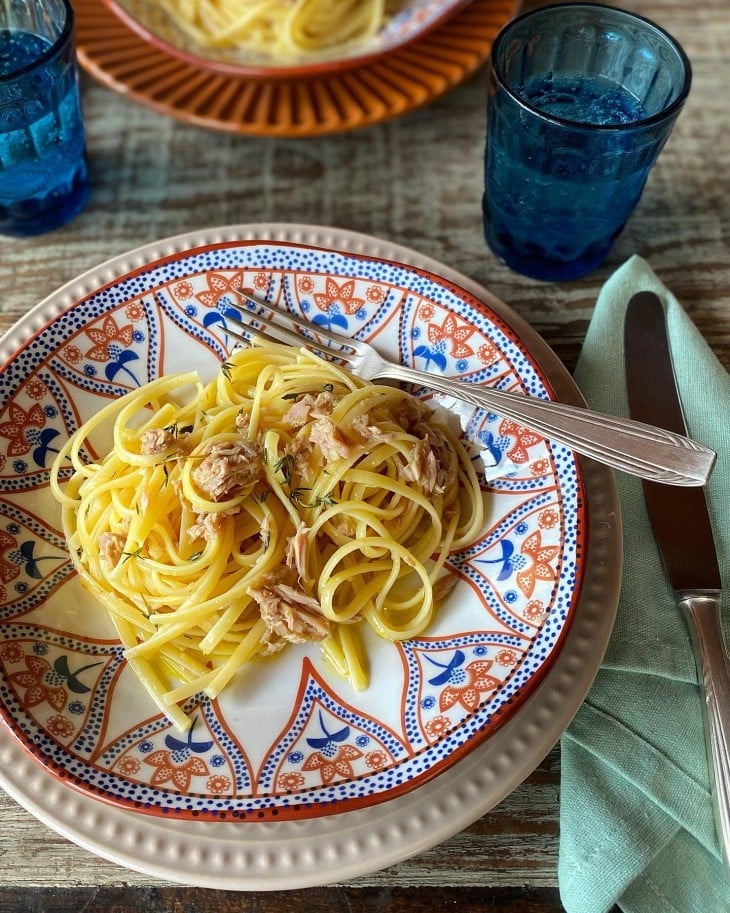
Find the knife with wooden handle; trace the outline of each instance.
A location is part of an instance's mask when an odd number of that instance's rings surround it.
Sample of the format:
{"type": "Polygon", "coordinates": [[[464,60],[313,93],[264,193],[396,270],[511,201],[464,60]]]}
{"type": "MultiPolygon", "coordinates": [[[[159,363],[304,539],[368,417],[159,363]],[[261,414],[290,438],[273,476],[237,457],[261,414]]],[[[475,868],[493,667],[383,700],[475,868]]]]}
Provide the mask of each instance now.
{"type": "MultiPolygon", "coordinates": [[[[730,869],[730,668],[720,623],[721,577],[703,488],[683,488],[643,481],[647,510],[668,578],[687,620],[694,649],[700,685],[703,689],[707,748],[718,835],[726,864],[730,869]]],[[[624,350],[628,400],[631,417],[685,435],[687,431],[674,375],[662,300],[652,292],[640,292],[632,297],[627,308],[624,329],[624,350]]]]}

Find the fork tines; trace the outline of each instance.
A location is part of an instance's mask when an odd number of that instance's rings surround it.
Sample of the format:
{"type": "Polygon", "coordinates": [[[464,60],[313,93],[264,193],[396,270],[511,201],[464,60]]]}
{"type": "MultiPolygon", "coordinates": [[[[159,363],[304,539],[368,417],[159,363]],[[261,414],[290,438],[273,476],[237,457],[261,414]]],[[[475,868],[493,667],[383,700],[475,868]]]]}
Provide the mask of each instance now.
{"type": "MultiPolygon", "coordinates": [[[[310,322],[268,302],[259,300],[238,289],[237,294],[247,302],[249,306],[241,310],[239,319],[226,314],[226,321],[239,329],[244,336],[243,342],[253,338],[263,341],[274,340],[297,347],[306,347],[328,360],[340,360],[348,363],[352,357],[340,347],[352,348],[351,343],[344,337],[328,329],[314,325],[310,322]],[[263,311],[267,311],[277,319],[267,316],[263,311]],[[294,329],[284,325],[284,321],[288,322],[294,329]],[[259,327],[266,327],[267,332],[259,327]],[[322,344],[321,340],[325,340],[326,344],[322,344]],[[333,342],[337,348],[332,348],[333,342]]],[[[242,339],[241,334],[230,332],[235,338],[242,339]]]]}

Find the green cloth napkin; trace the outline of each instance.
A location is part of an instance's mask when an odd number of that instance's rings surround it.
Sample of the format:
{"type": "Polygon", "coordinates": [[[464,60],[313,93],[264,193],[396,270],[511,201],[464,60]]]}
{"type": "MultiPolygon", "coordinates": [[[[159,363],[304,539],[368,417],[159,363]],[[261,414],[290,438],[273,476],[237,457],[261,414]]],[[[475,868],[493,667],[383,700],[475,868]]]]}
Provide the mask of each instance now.
{"type": "MultiPolygon", "coordinates": [[[[730,909],[730,879],[723,865],[713,820],[700,694],[687,626],[665,576],[647,515],[640,481],[621,473],[617,474],[624,530],[624,572],[616,623],[604,660],[589,694],[561,741],[561,773],[559,883],[562,902],[568,913],[603,913],[616,904],[627,913],[728,913],[730,909]]],[[[633,293],[645,289],[657,292],[666,305],[669,335],[677,380],[690,435],[718,452],[718,461],[706,489],[724,586],[730,594],[730,378],[678,302],[641,258],[633,257],[612,275],[600,294],[574,377],[592,409],[628,416],[623,363],[623,326],[626,304],[633,293]]],[[[727,638],[729,609],[727,595],[723,599],[723,621],[727,638]]]]}

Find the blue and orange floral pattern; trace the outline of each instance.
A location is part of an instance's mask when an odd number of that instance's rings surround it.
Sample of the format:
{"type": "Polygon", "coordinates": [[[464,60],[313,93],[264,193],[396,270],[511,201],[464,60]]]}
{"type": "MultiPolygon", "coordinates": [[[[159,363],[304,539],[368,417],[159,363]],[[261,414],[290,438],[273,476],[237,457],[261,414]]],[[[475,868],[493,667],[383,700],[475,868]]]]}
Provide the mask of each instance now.
{"type": "MultiPolygon", "coordinates": [[[[0,394],[0,713],[21,742],[52,771],[93,794],[145,814],[252,820],[303,817],[355,809],[413,788],[485,738],[517,709],[555,656],[574,607],[582,573],[584,516],[580,481],[574,456],[513,421],[420,391],[420,395],[452,410],[470,443],[485,492],[488,521],[478,543],[448,557],[445,572],[457,578],[457,587],[425,636],[409,642],[369,644],[371,686],[354,693],[323,660],[316,647],[292,647],[270,662],[252,663],[217,700],[195,694],[184,707],[193,725],[181,734],[141,690],[125,661],[112,623],[78,582],[69,559],[58,508],[48,490],[49,466],[68,434],[107,403],[159,375],[194,368],[211,377],[236,344],[228,324],[245,306],[242,290],[306,316],[314,324],[371,342],[387,356],[419,368],[534,395],[548,395],[541,374],[515,333],[466,291],[450,287],[424,271],[365,257],[276,242],[224,242],[166,257],[97,288],[50,320],[42,332],[7,357],[0,394]]],[[[94,438],[89,449],[105,446],[94,438]]]]}
{"type": "Polygon", "coordinates": [[[428,344],[421,344],[416,346],[413,353],[416,358],[424,360],[423,369],[429,370],[430,364],[435,364],[442,372],[447,369],[449,356],[459,362],[474,355],[474,349],[466,343],[475,333],[474,327],[464,322],[459,322],[455,314],[447,314],[441,325],[434,322],[428,322],[426,331],[428,344]]]}
{"type": "Polygon", "coordinates": [[[326,277],[323,292],[314,292],[313,296],[315,304],[321,313],[315,313],[312,317],[312,323],[316,325],[323,325],[335,328],[347,329],[349,325],[347,317],[357,315],[363,311],[365,299],[355,296],[355,280],[349,280],[339,284],[332,277],[326,277]]]}
{"type": "Polygon", "coordinates": [[[132,730],[122,733],[114,740],[100,747],[93,760],[99,769],[117,774],[134,783],[152,788],[169,797],[167,803],[174,806],[175,794],[212,793],[217,799],[222,796],[232,798],[250,795],[253,780],[246,752],[231,734],[215,702],[203,703],[198,699],[192,699],[186,707],[193,723],[187,733],[178,733],[164,717],[156,716],[132,730]]]}
{"type": "Polygon", "coordinates": [[[410,691],[403,722],[412,742],[424,741],[428,744],[436,742],[450,733],[459,722],[473,717],[513,675],[525,655],[525,646],[515,636],[472,632],[461,637],[455,643],[442,639],[425,637],[400,645],[409,674],[408,678],[410,691]]]}
{"type": "Polygon", "coordinates": [[[289,720],[276,745],[264,760],[259,776],[260,785],[270,784],[298,793],[322,786],[328,787],[386,770],[407,754],[407,748],[395,734],[374,718],[364,717],[362,709],[343,702],[342,698],[314,668],[308,660],[304,665],[296,716],[289,720]]]}
{"type": "Polygon", "coordinates": [[[29,624],[16,625],[9,632],[7,624],[0,627],[0,665],[4,680],[2,691],[3,700],[22,714],[25,721],[24,728],[47,734],[53,741],[61,744],[80,757],[93,753],[94,733],[100,724],[106,694],[113,685],[122,663],[121,648],[114,644],[76,639],[41,626],[29,624]]]}

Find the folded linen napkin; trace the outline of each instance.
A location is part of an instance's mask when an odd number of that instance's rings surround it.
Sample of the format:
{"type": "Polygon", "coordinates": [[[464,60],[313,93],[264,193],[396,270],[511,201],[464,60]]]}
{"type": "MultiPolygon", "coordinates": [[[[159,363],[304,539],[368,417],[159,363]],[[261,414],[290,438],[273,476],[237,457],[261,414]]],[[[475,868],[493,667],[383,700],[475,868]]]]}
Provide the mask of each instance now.
{"type": "MultiPolygon", "coordinates": [[[[705,745],[701,698],[687,626],[666,578],[646,512],[640,480],[617,473],[624,529],[624,573],[616,622],[607,651],[591,691],[561,740],[561,772],[559,884],[562,903],[569,913],[603,913],[616,904],[627,913],[728,913],[730,909],[730,878],[724,868],[714,826],[705,745]]],[[[600,294],[574,377],[592,409],[628,416],[623,363],[623,320],[630,295],[643,289],[656,292],[666,304],[669,336],[677,380],[690,435],[718,452],[718,460],[706,490],[724,587],[723,619],[727,639],[730,629],[730,378],[680,305],[643,260],[634,256],[611,276],[600,294]]]]}

